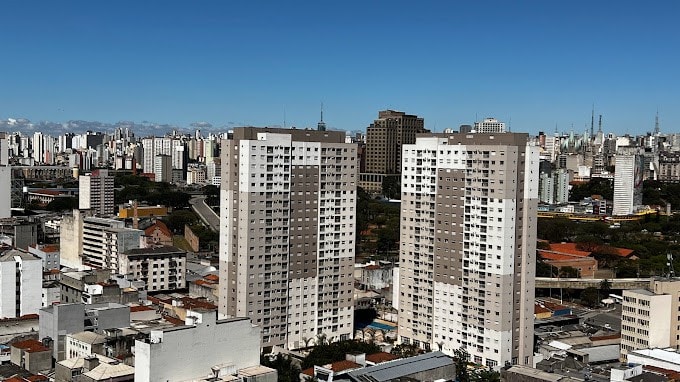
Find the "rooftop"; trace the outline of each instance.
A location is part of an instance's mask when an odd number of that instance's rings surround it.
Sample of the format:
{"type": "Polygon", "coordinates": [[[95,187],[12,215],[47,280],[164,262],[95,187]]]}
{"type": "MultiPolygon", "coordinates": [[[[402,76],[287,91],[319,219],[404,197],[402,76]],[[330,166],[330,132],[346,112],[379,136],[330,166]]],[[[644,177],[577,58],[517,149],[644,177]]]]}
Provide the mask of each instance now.
{"type": "Polygon", "coordinates": [[[106,337],[100,334],[94,332],[86,331],[70,334],[69,336],[81,342],[89,344],[100,344],[106,342],[106,337]]]}
{"type": "Polygon", "coordinates": [[[30,340],[26,340],[13,343],[12,346],[13,347],[21,349],[29,353],[49,351],[50,349],[45,346],[39,341],[32,339],[28,339],[30,340]]]}
{"type": "Polygon", "coordinates": [[[348,375],[353,381],[369,382],[378,382],[389,381],[398,378],[414,374],[415,373],[453,365],[453,360],[440,351],[437,351],[416,356],[384,363],[349,372],[348,375]]]}

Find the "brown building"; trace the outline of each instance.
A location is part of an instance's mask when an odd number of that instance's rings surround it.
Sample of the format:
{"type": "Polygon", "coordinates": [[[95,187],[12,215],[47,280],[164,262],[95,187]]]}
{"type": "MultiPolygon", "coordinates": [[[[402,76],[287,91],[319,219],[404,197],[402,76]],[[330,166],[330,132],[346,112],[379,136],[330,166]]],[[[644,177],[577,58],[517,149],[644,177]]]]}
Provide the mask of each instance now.
{"type": "Polygon", "coordinates": [[[11,351],[10,360],[12,363],[25,369],[32,373],[38,373],[42,371],[50,370],[52,365],[51,350],[38,341],[36,340],[30,339],[24,341],[16,342],[11,345],[11,351]]]}
{"type": "Polygon", "coordinates": [[[424,119],[414,115],[392,110],[379,111],[378,118],[367,128],[365,154],[365,171],[360,176],[360,187],[369,192],[382,193],[382,181],[385,176],[401,174],[402,160],[402,144],[415,144],[416,134],[428,132],[424,127],[424,119]]]}
{"type": "Polygon", "coordinates": [[[351,339],[353,331],[353,284],[357,175],[357,144],[345,143],[345,132],[262,128],[236,128],[232,139],[222,141],[222,172],[221,181],[219,314],[228,317],[247,317],[262,328],[262,346],[278,345],[293,348],[302,347],[310,339],[322,333],[329,340],[351,339]]]}

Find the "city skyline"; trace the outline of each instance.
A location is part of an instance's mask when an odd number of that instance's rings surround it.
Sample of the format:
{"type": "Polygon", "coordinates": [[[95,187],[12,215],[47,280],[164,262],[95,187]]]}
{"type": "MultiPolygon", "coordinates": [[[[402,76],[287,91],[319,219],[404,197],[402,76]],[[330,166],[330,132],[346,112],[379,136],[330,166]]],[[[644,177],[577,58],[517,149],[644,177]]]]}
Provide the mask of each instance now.
{"type": "Polygon", "coordinates": [[[472,4],[431,2],[412,9],[407,2],[381,3],[304,4],[300,3],[244,4],[202,3],[200,7],[177,2],[111,5],[77,2],[65,4],[3,4],[0,9],[10,16],[0,26],[5,58],[0,64],[2,93],[0,97],[0,119],[23,118],[61,122],[78,119],[114,123],[121,120],[154,121],[183,127],[200,120],[219,126],[316,126],[322,101],[329,130],[363,131],[374,118],[375,110],[392,109],[424,116],[427,129],[438,131],[491,116],[507,123],[512,131],[581,132],[589,128],[592,107],[604,116],[604,132],[639,134],[654,130],[654,115],[659,112],[662,132],[674,132],[680,127],[680,113],[674,107],[680,100],[674,66],[676,53],[668,49],[678,43],[672,20],[680,6],[670,1],[641,6],[635,2],[556,4],[529,2],[520,6],[495,2],[472,4]]]}

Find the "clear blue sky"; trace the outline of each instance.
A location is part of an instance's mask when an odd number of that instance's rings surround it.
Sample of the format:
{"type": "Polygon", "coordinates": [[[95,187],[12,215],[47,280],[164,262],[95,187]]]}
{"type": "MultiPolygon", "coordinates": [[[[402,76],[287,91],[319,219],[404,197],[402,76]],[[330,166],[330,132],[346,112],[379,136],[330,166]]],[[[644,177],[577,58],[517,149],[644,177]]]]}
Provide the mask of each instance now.
{"type": "Polygon", "coordinates": [[[440,1],[270,1],[10,1],[0,3],[0,118],[23,117],[36,121],[80,119],[113,122],[121,120],[146,121],[184,125],[203,120],[218,126],[243,125],[283,125],[284,109],[288,126],[316,126],[321,100],[325,106],[325,120],[332,129],[363,130],[376,116],[379,109],[392,108],[423,116],[427,127],[438,131],[490,115],[511,123],[513,131],[555,131],[583,130],[590,121],[591,105],[604,116],[605,131],[636,133],[652,130],[656,109],[660,112],[662,132],[680,132],[680,1],[521,1],[440,1]]]}

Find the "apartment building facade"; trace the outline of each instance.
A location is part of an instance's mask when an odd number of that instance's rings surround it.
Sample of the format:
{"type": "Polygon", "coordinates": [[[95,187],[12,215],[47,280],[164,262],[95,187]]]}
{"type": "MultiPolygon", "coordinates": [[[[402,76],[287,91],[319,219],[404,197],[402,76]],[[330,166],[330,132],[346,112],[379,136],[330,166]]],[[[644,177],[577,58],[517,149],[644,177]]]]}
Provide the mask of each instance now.
{"type": "Polygon", "coordinates": [[[29,314],[37,314],[42,304],[41,296],[42,292],[42,261],[37,257],[25,251],[16,249],[6,249],[0,255],[0,318],[14,318],[29,314]]]}
{"type": "Polygon", "coordinates": [[[343,132],[257,128],[237,128],[232,139],[222,141],[220,240],[220,275],[219,312],[222,317],[248,317],[262,328],[262,346],[278,345],[293,348],[304,347],[321,334],[330,340],[350,339],[353,332],[353,280],[357,173],[355,144],[344,143],[345,136],[343,132]]]}
{"type": "Polygon", "coordinates": [[[450,354],[456,349],[464,346],[473,361],[498,370],[507,363],[531,365],[532,361],[536,223],[538,196],[538,148],[527,144],[528,134],[430,134],[418,136],[415,143],[403,146],[399,289],[399,342],[413,344],[425,349],[438,349],[450,354]]]}
{"type": "Polygon", "coordinates": [[[92,210],[97,216],[108,217],[115,215],[114,196],[114,176],[109,176],[107,170],[104,169],[100,170],[96,170],[91,173],[79,176],[79,209],[92,210]]]}
{"type": "Polygon", "coordinates": [[[628,353],[634,350],[656,348],[667,348],[671,347],[680,350],[680,313],[680,279],[674,278],[651,279],[648,289],[627,290],[623,291],[622,313],[621,320],[621,346],[620,359],[625,362],[628,353]]]}

